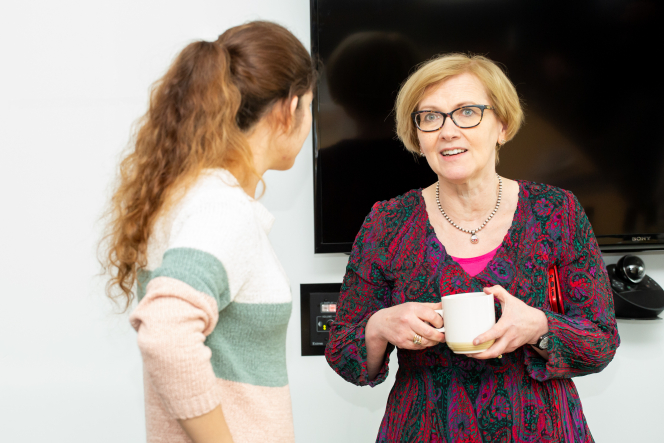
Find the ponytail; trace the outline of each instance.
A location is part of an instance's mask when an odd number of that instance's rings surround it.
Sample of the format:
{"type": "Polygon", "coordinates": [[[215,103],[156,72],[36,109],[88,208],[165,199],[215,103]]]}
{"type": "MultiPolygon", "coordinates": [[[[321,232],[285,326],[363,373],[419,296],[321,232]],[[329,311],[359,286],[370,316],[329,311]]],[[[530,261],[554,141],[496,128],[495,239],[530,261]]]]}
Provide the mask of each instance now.
{"type": "Polygon", "coordinates": [[[183,49],[162,79],[153,84],[148,111],[138,122],[131,150],[120,165],[117,189],[113,195],[107,215],[110,220],[108,233],[102,242],[108,249],[102,264],[111,277],[106,288],[109,298],[124,300],[125,310],[131,305],[138,271],[147,265],[147,244],[154,224],[159,215],[176,202],[174,193],[191,185],[204,168],[227,168],[242,183],[251,175],[257,175],[245,134],[277,101],[296,95],[300,96],[312,89],[316,76],[312,61],[302,44],[285,28],[269,22],[253,22],[227,30],[216,42],[197,41],[183,49]]]}

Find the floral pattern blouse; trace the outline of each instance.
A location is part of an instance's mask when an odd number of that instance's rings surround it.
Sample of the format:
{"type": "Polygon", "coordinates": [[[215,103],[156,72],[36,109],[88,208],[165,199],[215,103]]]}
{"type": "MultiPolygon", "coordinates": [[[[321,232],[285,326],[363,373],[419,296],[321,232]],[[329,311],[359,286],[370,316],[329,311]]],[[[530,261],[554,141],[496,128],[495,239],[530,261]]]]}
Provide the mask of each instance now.
{"type": "MultiPolygon", "coordinates": [[[[498,359],[478,360],[455,354],[444,343],[418,351],[397,350],[399,367],[376,442],[546,442],[593,442],[576,388],[571,378],[601,371],[611,361],[620,342],[615,319],[612,294],[605,266],[590,224],[580,204],[570,192],[546,185],[520,181],[519,199],[513,222],[496,254],[483,271],[472,278],[447,254],[429,222],[421,190],[413,190],[397,198],[375,204],[356,238],[343,281],[336,320],[332,326],[326,356],[328,363],[342,377],[353,384],[374,386],[384,381],[387,375],[389,356],[394,347],[389,343],[382,369],[374,380],[369,380],[366,361],[365,328],[369,317],[378,310],[407,302],[438,302],[443,295],[481,291],[484,287],[499,285],[529,305],[542,310],[547,317],[553,343],[548,362],[527,345],[498,359]],[[548,268],[554,264],[558,266],[565,315],[552,312],[546,296],[548,268]]],[[[502,313],[496,302],[497,318],[502,313]]]]}

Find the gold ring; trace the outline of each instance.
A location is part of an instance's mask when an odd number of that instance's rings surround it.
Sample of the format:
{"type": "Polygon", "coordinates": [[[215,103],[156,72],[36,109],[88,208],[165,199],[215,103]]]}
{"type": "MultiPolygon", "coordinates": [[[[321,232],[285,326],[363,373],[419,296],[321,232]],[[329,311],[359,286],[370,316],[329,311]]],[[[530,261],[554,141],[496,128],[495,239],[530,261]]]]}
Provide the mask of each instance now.
{"type": "Polygon", "coordinates": [[[422,338],[419,334],[415,334],[415,336],[413,338],[413,343],[417,345],[421,345],[422,343],[422,338]]]}
{"type": "Polygon", "coordinates": [[[502,359],[503,355],[501,354],[497,357],[500,359],[502,359]]]}

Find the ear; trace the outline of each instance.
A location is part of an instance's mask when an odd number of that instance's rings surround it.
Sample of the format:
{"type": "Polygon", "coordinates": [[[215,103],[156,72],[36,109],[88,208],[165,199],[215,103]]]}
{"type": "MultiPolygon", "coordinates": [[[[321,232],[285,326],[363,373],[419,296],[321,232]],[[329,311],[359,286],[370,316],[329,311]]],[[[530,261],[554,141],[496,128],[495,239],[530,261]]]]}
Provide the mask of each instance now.
{"type": "Polygon", "coordinates": [[[293,124],[296,120],[296,114],[299,101],[299,97],[295,96],[290,99],[284,99],[274,106],[272,113],[273,122],[275,130],[288,134],[292,129],[293,124]]]}
{"type": "Polygon", "coordinates": [[[505,140],[506,140],[507,126],[507,125],[501,122],[501,128],[499,132],[499,136],[497,142],[497,143],[501,145],[503,144],[502,141],[505,140]]]}
{"type": "Polygon", "coordinates": [[[299,96],[295,96],[291,99],[289,107],[290,113],[289,118],[294,118],[299,102],[299,96]]]}
{"type": "Polygon", "coordinates": [[[296,121],[296,114],[299,102],[299,96],[293,96],[287,106],[288,112],[285,119],[286,123],[285,128],[287,132],[291,132],[293,123],[296,121]]]}

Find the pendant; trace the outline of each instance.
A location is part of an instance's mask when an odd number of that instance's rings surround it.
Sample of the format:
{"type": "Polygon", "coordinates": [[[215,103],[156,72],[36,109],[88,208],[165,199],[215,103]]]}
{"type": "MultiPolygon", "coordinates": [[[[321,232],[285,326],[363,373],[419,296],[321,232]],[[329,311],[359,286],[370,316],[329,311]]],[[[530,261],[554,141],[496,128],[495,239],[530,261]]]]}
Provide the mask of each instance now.
{"type": "Polygon", "coordinates": [[[473,244],[477,244],[479,241],[479,239],[475,233],[474,232],[471,236],[470,241],[473,244]]]}

